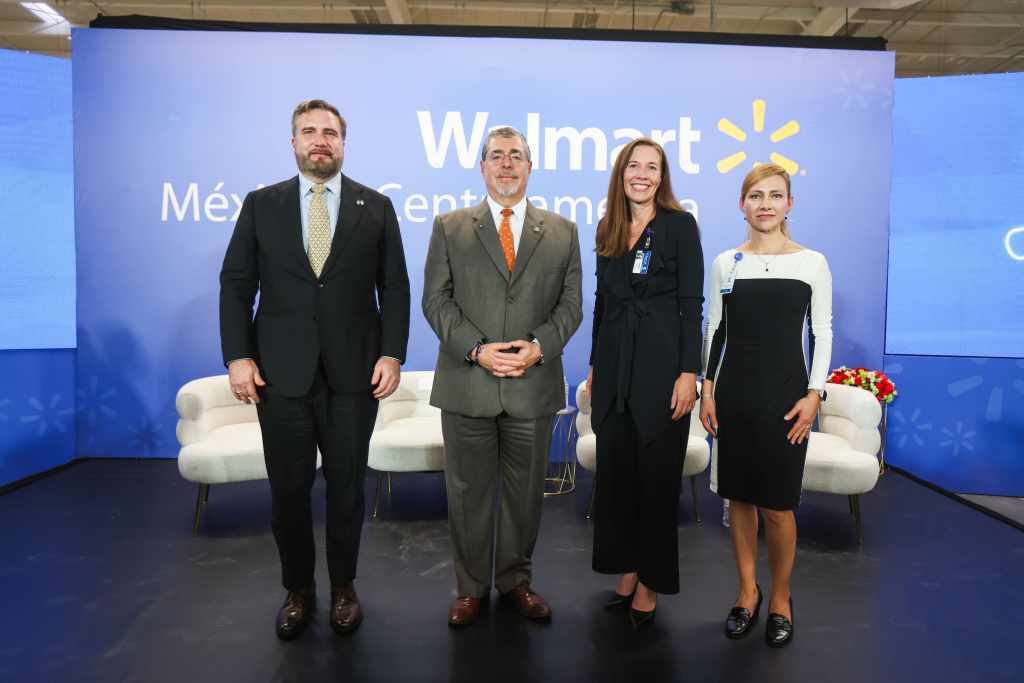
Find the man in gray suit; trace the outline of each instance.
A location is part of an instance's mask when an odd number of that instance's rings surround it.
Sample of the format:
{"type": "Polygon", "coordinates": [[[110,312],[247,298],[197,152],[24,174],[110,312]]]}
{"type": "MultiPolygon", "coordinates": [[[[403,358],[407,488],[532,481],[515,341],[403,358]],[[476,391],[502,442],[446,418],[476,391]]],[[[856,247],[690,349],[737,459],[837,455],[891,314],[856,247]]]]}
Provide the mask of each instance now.
{"type": "Polygon", "coordinates": [[[549,620],[552,612],[544,599],[532,590],[532,554],[539,529],[545,475],[554,414],[566,404],[561,352],[582,320],[581,267],[577,225],[553,213],[535,208],[526,201],[527,182],[532,168],[529,146],[520,131],[508,127],[491,130],[484,144],[479,165],[488,191],[484,203],[435,218],[424,274],[423,312],[441,341],[430,403],[442,410],[450,525],[458,592],[449,614],[450,626],[465,626],[475,621],[492,584],[529,619],[549,620]],[[500,477],[499,516],[495,525],[495,494],[500,477]]]}

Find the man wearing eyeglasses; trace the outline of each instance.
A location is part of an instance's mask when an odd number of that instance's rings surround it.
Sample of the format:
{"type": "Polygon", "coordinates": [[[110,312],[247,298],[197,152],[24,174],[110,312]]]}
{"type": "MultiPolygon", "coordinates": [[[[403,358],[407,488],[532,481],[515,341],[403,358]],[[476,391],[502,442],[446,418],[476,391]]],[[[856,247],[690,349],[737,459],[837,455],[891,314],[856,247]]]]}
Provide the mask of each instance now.
{"type": "Polygon", "coordinates": [[[484,143],[480,165],[488,196],[482,204],[436,217],[427,256],[422,304],[424,315],[441,341],[430,403],[442,410],[450,526],[458,595],[449,612],[448,622],[453,628],[474,623],[493,586],[529,619],[550,620],[551,607],[532,587],[532,555],[539,529],[545,475],[554,414],[566,404],[561,352],[582,320],[581,267],[577,225],[556,214],[535,208],[526,201],[527,182],[532,169],[529,148],[523,134],[511,127],[492,129],[484,143]]]}

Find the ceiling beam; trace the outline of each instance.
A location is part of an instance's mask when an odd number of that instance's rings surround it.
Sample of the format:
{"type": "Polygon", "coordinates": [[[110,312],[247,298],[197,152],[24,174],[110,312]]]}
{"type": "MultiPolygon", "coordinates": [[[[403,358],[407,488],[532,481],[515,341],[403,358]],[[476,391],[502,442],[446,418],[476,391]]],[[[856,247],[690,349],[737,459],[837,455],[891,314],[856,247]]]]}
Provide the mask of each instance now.
{"type": "Polygon", "coordinates": [[[384,0],[393,24],[408,24],[412,23],[410,9],[406,0],[384,0]]]}
{"type": "Polygon", "coordinates": [[[836,7],[826,7],[821,9],[817,17],[808,24],[802,32],[803,35],[814,36],[833,36],[848,23],[848,19],[854,16],[858,10],[854,8],[836,7]]]}

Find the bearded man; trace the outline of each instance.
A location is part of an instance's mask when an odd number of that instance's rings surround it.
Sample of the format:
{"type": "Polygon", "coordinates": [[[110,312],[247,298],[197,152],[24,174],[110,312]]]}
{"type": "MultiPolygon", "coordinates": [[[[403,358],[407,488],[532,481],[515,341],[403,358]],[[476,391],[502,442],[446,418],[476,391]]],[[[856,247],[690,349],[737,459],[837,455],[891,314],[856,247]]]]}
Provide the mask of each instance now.
{"type": "Polygon", "coordinates": [[[231,390],[239,401],[256,403],[272,499],[272,528],[280,557],[286,599],[276,618],[276,633],[283,641],[295,638],[307,628],[314,605],[314,539],[310,497],[319,449],[326,483],[326,551],[331,587],[330,625],[339,635],[354,632],[364,617],[354,585],[364,509],[364,483],[369,443],[380,400],[396,390],[408,342],[410,306],[409,282],[396,214],[389,199],[341,174],[347,126],[337,109],[323,99],[300,102],[292,116],[292,145],[300,175],[246,195],[220,273],[220,323],[223,359],[228,368],[231,390]],[[260,306],[252,316],[257,292],[260,306]]]}

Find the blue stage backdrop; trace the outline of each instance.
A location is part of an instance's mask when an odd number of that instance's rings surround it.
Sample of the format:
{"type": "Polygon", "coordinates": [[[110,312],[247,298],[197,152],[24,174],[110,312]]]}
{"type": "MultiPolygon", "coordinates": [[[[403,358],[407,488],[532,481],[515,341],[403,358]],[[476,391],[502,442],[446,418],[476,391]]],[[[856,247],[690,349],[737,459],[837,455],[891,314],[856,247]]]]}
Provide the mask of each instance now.
{"type": "Polygon", "coordinates": [[[953,491],[1024,497],[1024,321],[1024,155],[1019,133],[1024,127],[1024,73],[900,80],[896,86],[891,242],[889,264],[887,347],[886,365],[900,392],[889,412],[887,461],[953,491]]]}
{"type": "Polygon", "coordinates": [[[83,413],[100,416],[93,422],[79,421],[79,448],[82,455],[171,456],[176,453],[173,400],[179,385],[194,377],[222,372],[217,319],[218,271],[239,205],[246,192],[296,174],[290,144],[290,112],[298,101],[317,96],[337,103],[350,124],[344,172],[392,197],[400,218],[415,300],[407,369],[432,369],[438,343],[419,312],[423,265],[433,214],[481,202],[483,187],[477,164],[480,142],[490,127],[509,123],[525,131],[533,149],[532,201],[578,221],[584,248],[585,322],[566,350],[567,376],[573,385],[586,375],[594,284],[593,238],[615,152],[629,139],[644,133],[665,142],[677,194],[700,221],[707,261],[746,237],[737,197],[742,176],[756,161],[780,160],[794,169],[793,236],[830,257],[835,281],[836,363],[881,365],[883,349],[893,70],[892,53],[728,46],[526,39],[140,31],[87,29],[74,32],[74,95],[79,283],[78,381],[83,413]]]}

